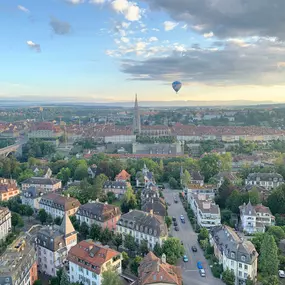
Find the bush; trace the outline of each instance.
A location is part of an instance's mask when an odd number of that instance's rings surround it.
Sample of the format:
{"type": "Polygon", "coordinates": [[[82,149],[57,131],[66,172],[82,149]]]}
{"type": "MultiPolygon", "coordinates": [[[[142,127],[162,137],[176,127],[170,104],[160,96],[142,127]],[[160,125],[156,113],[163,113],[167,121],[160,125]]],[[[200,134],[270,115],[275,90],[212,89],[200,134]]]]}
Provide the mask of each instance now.
{"type": "Polygon", "coordinates": [[[213,264],[213,266],[211,268],[212,273],[215,278],[220,278],[221,275],[223,271],[223,269],[221,264],[213,264]]]}

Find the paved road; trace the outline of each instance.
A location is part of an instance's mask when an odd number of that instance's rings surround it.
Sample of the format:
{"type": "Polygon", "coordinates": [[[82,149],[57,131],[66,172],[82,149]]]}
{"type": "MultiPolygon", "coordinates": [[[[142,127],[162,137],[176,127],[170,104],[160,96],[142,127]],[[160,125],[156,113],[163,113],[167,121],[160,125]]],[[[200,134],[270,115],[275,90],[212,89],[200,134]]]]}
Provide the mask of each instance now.
{"type": "Polygon", "coordinates": [[[194,231],[188,219],[185,211],[182,204],[179,198],[179,203],[175,204],[174,201],[174,195],[178,195],[178,192],[169,189],[165,189],[163,192],[167,203],[168,202],[172,204],[168,208],[168,214],[172,217],[176,217],[178,223],[179,231],[174,231],[172,226],[170,232],[172,236],[180,239],[183,243],[185,248],[186,254],[188,256],[189,262],[185,263],[181,260],[180,264],[182,268],[183,276],[183,284],[188,285],[203,285],[207,284],[216,285],[220,285],[224,284],[222,281],[213,277],[209,266],[197,241],[197,235],[194,231]],[[206,272],[206,277],[201,277],[198,271],[197,266],[198,261],[202,262],[206,272]],[[198,252],[194,253],[192,252],[191,248],[194,244],[198,248],[198,252]],[[185,224],[182,224],[180,220],[180,215],[183,214],[185,218],[185,224]]]}

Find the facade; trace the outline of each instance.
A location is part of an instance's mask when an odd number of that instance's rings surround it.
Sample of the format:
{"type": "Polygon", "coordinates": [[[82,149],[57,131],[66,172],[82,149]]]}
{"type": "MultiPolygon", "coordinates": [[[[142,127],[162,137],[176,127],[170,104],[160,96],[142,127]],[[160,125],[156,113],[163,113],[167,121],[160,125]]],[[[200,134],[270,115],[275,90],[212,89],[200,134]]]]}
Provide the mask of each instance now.
{"type": "Polygon", "coordinates": [[[153,284],[162,285],[182,285],[182,273],[180,268],[176,266],[171,265],[166,262],[166,257],[164,253],[161,259],[154,255],[154,253],[150,251],[143,259],[140,264],[138,271],[138,279],[136,285],[155,285],[153,284]]]}
{"type": "Polygon", "coordinates": [[[205,194],[198,194],[190,193],[187,198],[191,208],[193,211],[197,219],[197,222],[199,226],[209,228],[217,226],[221,224],[221,216],[219,206],[215,204],[215,203],[211,197],[205,194]]]}
{"type": "Polygon", "coordinates": [[[74,228],[68,216],[66,214],[63,220],[61,226],[54,225],[45,227],[40,230],[37,235],[37,241],[36,243],[38,260],[39,270],[44,273],[50,276],[56,276],[57,270],[64,266],[65,262],[66,264],[67,255],[70,249],[77,244],[77,233],[74,228]]]}
{"type": "Polygon", "coordinates": [[[39,208],[44,210],[54,218],[58,217],[63,218],[66,213],[68,216],[75,215],[78,209],[81,204],[78,200],[72,197],[67,196],[67,197],[54,193],[49,193],[41,197],[39,204],[39,208]]]}
{"type": "Polygon", "coordinates": [[[106,195],[108,192],[112,192],[115,194],[116,198],[122,198],[126,191],[128,186],[130,186],[130,183],[125,181],[106,181],[103,186],[103,190],[105,193],[106,195]]]}
{"type": "Polygon", "coordinates": [[[36,213],[40,208],[40,206],[39,204],[41,199],[43,195],[47,194],[48,193],[42,190],[43,189],[36,187],[32,186],[25,190],[22,190],[21,195],[21,201],[23,205],[26,205],[32,207],[36,213]]]}
{"type": "Polygon", "coordinates": [[[214,199],[215,197],[216,191],[216,187],[213,185],[207,184],[209,185],[202,185],[202,186],[199,184],[190,184],[189,186],[188,184],[187,193],[188,201],[190,204],[190,199],[189,201],[190,196],[188,195],[195,194],[206,194],[209,198],[214,199]]]}
{"type": "Polygon", "coordinates": [[[88,168],[88,175],[92,178],[94,178],[96,175],[97,170],[97,166],[98,165],[94,164],[89,167],[88,168]]]}
{"type": "Polygon", "coordinates": [[[184,154],[183,145],[179,142],[175,142],[177,143],[146,143],[148,144],[140,143],[133,143],[132,146],[132,152],[133,154],[142,155],[149,155],[168,156],[180,156],[184,154]]]}
{"type": "Polygon", "coordinates": [[[120,275],[122,271],[122,258],[120,253],[107,247],[97,244],[90,240],[91,241],[82,241],[73,247],[71,249],[68,254],[70,283],[78,282],[87,285],[101,285],[102,281],[102,272],[109,270],[115,271],[120,275]]]}
{"type": "Polygon", "coordinates": [[[0,201],[7,201],[12,198],[20,194],[20,189],[18,188],[16,180],[12,179],[0,178],[0,201]]]}
{"type": "Polygon", "coordinates": [[[49,122],[41,122],[34,124],[31,128],[30,132],[28,134],[28,138],[55,138],[60,137],[62,133],[60,130],[61,129],[56,128],[53,123],[49,122]]]}
{"type": "Polygon", "coordinates": [[[21,235],[18,239],[13,242],[0,257],[0,285],[32,285],[38,278],[37,263],[36,256],[36,252],[32,244],[32,242],[26,235],[21,235]]]}
{"type": "Polygon", "coordinates": [[[165,240],[167,239],[168,235],[168,230],[163,217],[149,213],[137,210],[131,210],[129,213],[123,214],[117,224],[116,232],[122,234],[124,241],[125,235],[129,234],[134,237],[136,242],[139,244],[144,240],[147,241],[149,249],[153,249],[156,244],[162,245],[165,240]]]}
{"type": "Polygon", "coordinates": [[[0,207],[0,244],[3,240],[4,242],[6,238],[10,232],[12,227],[11,226],[11,213],[9,209],[8,208],[0,207]]]}
{"type": "Polygon", "coordinates": [[[201,186],[205,185],[204,184],[204,178],[199,171],[190,171],[191,179],[191,184],[197,184],[201,186]]]}
{"type": "Polygon", "coordinates": [[[264,233],[267,226],[271,226],[275,224],[275,218],[272,214],[269,208],[264,206],[260,204],[253,206],[249,200],[248,204],[244,204],[238,208],[240,208],[240,218],[241,222],[242,230],[250,234],[252,234],[256,232],[262,232],[264,233]]]}
{"type": "Polygon", "coordinates": [[[137,95],[136,93],[135,100],[134,110],[133,127],[133,133],[136,134],[140,134],[141,132],[141,125],[140,112],[138,104],[137,95]]]}
{"type": "Polygon", "coordinates": [[[214,253],[219,261],[219,263],[223,265],[223,270],[229,269],[233,271],[235,275],[236,280],[236,284],[244,284],[249,276],[253,281],[256,281],[257,273],[258,254],[254,246],[250,241],[241,239],[233,229],[227,226],[219,226],[211,229],[210,234],[210,242],[214,247],[214,253]]]}
{"type": "Polygon", "coordinates": [[[149,201],[149,199],[158,199],[160,197],[158,189],[156,186],[155,186],[148,188],[144,188],[141,192],[141,202],[142,206],[146,201],[149,201]]]}
{"type": "Polygon", "coordinates": [[[283,176],[277,173],[251,173],[251,175],[250,173],[245,181],[245,185],[254,185],[261,186],[265,188],[270,190],[275,188],[283,184],[284,182],[283,176]]]}
{"type": "Polygon", "coordinates": [[[80,224],[84,222],[91,228],[92,224],[96,224],[102,227],[103,228],[107,228],[111,230],[115,230],[117,222],[120,218],[121,214],[120,208],[106,203],[96,202],[92,202],[80,206],[76,214],[76,218],[80,223],[80,224]]]}
{"type": "Polygon", "coordinates": [[[35,174],[35,176],[39,176],[45,178],[51,178],[52,174],[52,170],[47,166],[41,165],[43,166],[34,166],[33,165],[32,170],[35,174]]]}
{"type": "Polygon", "coordinates": [[[26,180],[22,182],[22,190],[26,190],[30,187],[33,186],[39,188],[40,188],[45,191],[50,192],[57,191],[55,190],[61,189],[62,185],[62,184],[61,180],[53,178],[34,177],[27,179],[26,180]]]}
{"type": "Polygon", "coordinates": [[[224,183],[225,179],[226,179],[230,180],[234,185],[238,180],[237,176],[234,173],[230,172],[221,172],[219,173],[218,174],[214,176],[214,178],[217,182],[217,188],[222,187],[220,186],[224,183]]]}

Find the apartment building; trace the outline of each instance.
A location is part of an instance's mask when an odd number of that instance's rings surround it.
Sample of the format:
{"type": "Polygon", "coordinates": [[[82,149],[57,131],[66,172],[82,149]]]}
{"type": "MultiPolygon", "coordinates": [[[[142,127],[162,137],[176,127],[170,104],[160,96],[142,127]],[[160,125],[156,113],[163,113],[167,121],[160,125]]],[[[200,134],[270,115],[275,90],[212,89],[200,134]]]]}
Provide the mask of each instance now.
{"type": "Polygon", "coordinates": [[[206,194],[198,194],[190,193],[187,198],[191,208],[195,215],[197,219],[197,222],[199,226],[209,228],[217,226],[221,224],[221,217],[220,210],[218,205],[216,205],[211,196],[210,196],[206,194]]]}
{"type": "Polygon", "coordinates": [[[207,184],[207,185],[194,184],[190,184],[186,190],[188,191],[184,194],[187,194],[187,197],[192,194],[204,194],[211,198],[212,199],[214,199],[217,189],[215,185],[211,185],[207,184]]]}
{"type": "Polygon", "coordinates": [[[115,230],[117,222],[120,218],[121,214],[120,208],[116,206],[107,204],[108,203],[102,203],[98,201],[94,202],[91,202],[80,206],[76,214],[76,219],[81,223],[85,222],[88,226],[92,227],[92,224],[96,224],[102,227],[103,228],[107,228],[111,230],[115,230]]]}
{"type": "Polygon", "coordinates": [[[266,189],[270,190],[275,188],[283,184],[284,182],[283,176],[277,173],[250,173],[245,181],[245,185],[255,185],[263,187],[266,189]]]}
{"type": "Polygon", "coordinates": [[[11,213],[9,209],[8,208],[0,207],[0,244],[3,240],[4,242],[6,238],[7,237],[11,230],[11,213]]]}
{"type": "Polygon", "coordinates": [[[44,210],[54,218],[58,217],[63,218],[66,213],[68,216],[75,215],[80,205],[81,205],[79,201],[75,198],[69,196],[65,196],[54,193],[49,193],[41,197],[41,199],[39,203],[39,208],[44,210]]]}
{"type": "Polygon", "coordinates": [[[70,282],[74,283],[77,282],[81,283],[85,285],[101,285],[102,281],[102,272],[109,270],[115,271],[120,275],[122,271],[122,257],[120,253],[107,247],[105,247],[90,240],[85,240],[87,241],[82,241],[73,247],[71,249],[68,254],[70,282]]]}
{"type": "Polygon", "coordinates": [[[47,226],[43,228],[38,232],[36,245],[37,251],[39,270],[50,276],[56,276],[57,270],[64,266],[66,263],[68,253],[71,248],[77,244],[77,233],[74,228],[67,214],[66,213],[60,226],[55,225],[51,226],[47,226]]]}
{"type": "Polygon", "coordinates": [[[22,235],[12,243],[0,257],[0,285],[32,285],[38,278],[36,252],[33,245],[31,240],[25,235],[22,235]]]}
{"type": "Polygon", "coordinates": [[[122,198],[124,195],[126,191],[128,186],[130,186],[130,183],[126,181],[106,181],[103,186],[103,190],[105,193],[106,194],[109,192],[113,192],[118,199],[122,198]]]}
{"type": "Polygon", "coordinates": [[[22,190],[21,195],[21,201],[23,205],[26,205],[32,207],[36,213],[40,208],[40,207],[39,203],[43,195],[47,194],[47,192],[37,187],[32,186],[25,190],[22,190]]]}
{"type": "Polygon", "coordinates": [[[238,236],[236,232],[232,228],[223,225],[212,228],[210,232],[210,242],[214,247],[214,253],[219,261],[219,263],[223,265],[223,270],[229,269],[233,271],[235,275],[236,280],[236,284],[244,284],[249,276],[252,280],[256,281],[257,273],[258,254],[253,244],[249,240],[244,240],[238,236]]]}
{"type": "Polygon", "coordinates": [[[12,179],[0,178],[0,201],[7,201],[12,198],[20,194],[20,190],[17,184],[16,180],[12,179]]]}
{"type": "Polygon", "coordinates": [[[248,204],[244,204],[238,208],[240,208],[240,218],[241,222],[242,230],[250,234],[252,234],[256,232],[265,232],[265,230],[267,226],[271,226],[275,224],[275,218],[272,214],[269,208],[264,206],[260,204],[253,206],[249,200],[248,204]]]}
{"type": "Polygon", "coordinates": [[[121,216],[121,217],[117,224],[116,231],[118,233],[123,234],[123,240],[125,236],[129,234],[134,237],[136,242],[139,244],[144,240],[147,241],[149,249],[153,249],[156,244],[162,245],[165,240],[167,239],[168,235],[168,230],[163,217],[153,214],[152,210],[150,213],[137,210],[131,210],[131,211],[121,216]]]}
{"type": "Polygon", "coordinates": [[[22,182],[22,190],[26,190],[30,187],[32,186],[35,187],[40,188],[45,191],[52,192],[53,192],[61,188],[62,188],[62,184],[61,180],[53,178],[35,177],[31,177],[33,178],[26,179],[26,180],[22,182]]]}

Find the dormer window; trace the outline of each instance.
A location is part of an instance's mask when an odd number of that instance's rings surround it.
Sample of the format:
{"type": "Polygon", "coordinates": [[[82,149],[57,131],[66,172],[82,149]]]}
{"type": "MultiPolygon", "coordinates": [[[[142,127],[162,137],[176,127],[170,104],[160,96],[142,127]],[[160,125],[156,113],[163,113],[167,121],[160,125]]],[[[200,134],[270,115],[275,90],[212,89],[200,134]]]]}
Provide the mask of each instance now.
{"type": "Polygon", "coordinates": [[[233,252],[231,252],[231,258],[235,258],[235,253],[233,252]]]}
{"type": "Polygon", "coordinates": [[[246,257],[244,255],[242,257],[241,255],[241,259],[244,263],[246,259],[246,257]]]}
{"type": "Polygon", "coordinates": [[[140,231],[143,232],[143,226],[140,226],[140,231]]]}

